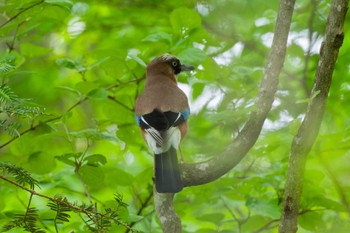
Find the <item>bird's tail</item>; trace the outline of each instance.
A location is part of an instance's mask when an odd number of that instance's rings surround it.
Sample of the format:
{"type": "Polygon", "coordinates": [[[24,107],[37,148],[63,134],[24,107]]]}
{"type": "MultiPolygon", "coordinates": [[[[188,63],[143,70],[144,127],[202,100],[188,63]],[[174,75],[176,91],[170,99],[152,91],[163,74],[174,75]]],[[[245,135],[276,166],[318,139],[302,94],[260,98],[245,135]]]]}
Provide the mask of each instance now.
{"type": "Polygon", "coordinates": [[[163,153],[159,154],[155,154],[155,180],[156,188],[157,192],[162,193],[177,193],[183,189],[182,181],[181,180],[179,167],[176,150],[172,145],[169,150],[163,153]]]}

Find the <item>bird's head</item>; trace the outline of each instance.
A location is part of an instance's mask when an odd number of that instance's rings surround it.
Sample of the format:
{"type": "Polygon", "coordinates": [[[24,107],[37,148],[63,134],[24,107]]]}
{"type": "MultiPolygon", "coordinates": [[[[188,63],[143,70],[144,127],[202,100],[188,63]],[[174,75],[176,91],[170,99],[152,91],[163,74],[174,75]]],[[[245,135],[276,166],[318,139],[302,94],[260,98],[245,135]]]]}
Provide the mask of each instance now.
{"type": "Polygon", "coordinates": [[[155,75],[160,74],[165,75],[171,77],[173,77],[183,71],[191,71],[195,69],[193,66],[182,64],[178,58],[167,53],[156,58],[150,62],[147,66],[147,74],[155,75]]]}

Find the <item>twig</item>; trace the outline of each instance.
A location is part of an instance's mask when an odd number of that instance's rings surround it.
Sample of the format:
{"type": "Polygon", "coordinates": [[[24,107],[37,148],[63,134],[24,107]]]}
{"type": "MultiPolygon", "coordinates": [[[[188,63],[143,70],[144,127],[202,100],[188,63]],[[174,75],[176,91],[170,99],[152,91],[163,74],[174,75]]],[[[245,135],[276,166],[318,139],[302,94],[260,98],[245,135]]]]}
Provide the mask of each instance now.
{"type": "Polygon", "coordinates": [[[134,112],[134,110],[135,109],[131,108],[125,104],[118,100],[113,96],[109,95],[108,98],[109,99],[113,101],[126,109],[131,112],[134,112]]]}
{"type": "Polygon", "coordinates": [[[11,43],[6,43],[9,49],[9,53],[10,53],[14,50],[14,46],[16,41],[16,37],[20,26],[21,26],[27,21],[22,21],[24,22],[19,23],[16,27],[13,38],[11,43]]]}
{"type": "Polygon", "coordinates": [[[231,209],[226,202],[222,196],[221,199],[223,202],[224,206],[233,218],[238,225],[238,232],[241,233],[242,231],[242,229],[241,228],[243,223],[247,221],[247,219],[243,220],[239,219],[231,209]]]}
{"type": "Polygon", "coordinates": [[[33,193],[31,193],[30,196],[27,206],[25,215],[24,216],[23,221],[25,224],[28,216],[28,214],[32,200],[33,196],[33,193]]]}
{"type": "Polygon", "coordinates": [[[1,29],[3,27],[15,19],[20,15],[30,9],[36,6],[45,2],[45,0],[41,0],[41,1],[34,3],[34,4],[27,7],[20,11],[15,15],[11,17],[6,21],[2,24],[0,26],[1,29]]]}

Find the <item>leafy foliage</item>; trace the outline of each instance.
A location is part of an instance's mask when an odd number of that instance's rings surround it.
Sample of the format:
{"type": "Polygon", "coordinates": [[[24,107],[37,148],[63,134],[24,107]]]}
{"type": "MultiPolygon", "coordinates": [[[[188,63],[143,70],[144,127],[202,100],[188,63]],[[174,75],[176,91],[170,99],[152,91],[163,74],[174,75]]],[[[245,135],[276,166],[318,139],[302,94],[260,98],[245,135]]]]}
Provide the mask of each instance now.
{"type": "MultiPolygon", "coordinates": [[[[153,58],[168,51],[184,62],[198,67],[192,74],[181,74],[178,78],[181,87],[188,93],[192,112],[189,123],[189,131],[181,146],[186,162],[198,162],[221,153],[240,130],[252,109],[268,53],[279,1],[252,0],[248,1],[229,0],[213,1],[111,1],[31,0],[15,1],[6,0],[2,6],[0,29],[0,159],[1,177],[13,176],[17,187],[1,179],[0,225],[3,229],[58,232],[123,232],[127,231],[160,232],[159,222],[156,218],[152,201],[152,159],[135,123],[133,105],[136,97],[143,89],[145,77],[145,66],[153,58]],[[29,186],[32,191],[39,184],[41,189],[28,202],[28,192],[22,186],[29,186]],[[30,229],[22,222],[26,211],[32,220],[30,229]],[[24,207],[23,202],[31,204],[24,207]]],[[[278,224],[290,145],[306,109],[313,80],[330,1],[310,1],[297,1],[289,41],[288,54],[280,80],[275,102],[256,145],[239,165],[225,176],[210,184],[185,189],[174,197],[175,207],[182,221],[185,232],[276,232],[278,224]]],[[[350,48],[349,40],[345,39],[339,55],[323,124],[317,142],[310,155],[306,170],[299,221],[299,232],[348,232],[349,226],[349,137],[349,69],[347,56],[350,48]]],[[[345,31],[349,31],[350,20],[348,16],[345,31]]]]}
{"type": "Polygon", "coordinates": [[[29,120],[34,118],[44,113],[44,109],[43,109],[32,103],[27,99],[20,98],[15,94],[11,88],[3,84],[4,85],[0,85],[0,132],[3,131],[7,132],[11,136],[20,136],[19,129],[21,126],[20,120],[17,118],[20,117],[25,118],[29,120]]]}
{"type": "Polygon", "coordinates": [[[29,172],[18,166],[6,163],[0,162],[0,167],[2,171],[3,174],[7,174],[6,173],[13,175],[16,181],[17,182],[22,185],[25,185],[28,184],[32,190],[36,185],[37,187],[39,182],[34,178],[32,176],[29,172]]]}
{"type": "Polygon", "coordinates": [[[2,228],[2,231],[5,232],[17,227],[21,228],[25,231],[35,233],[44,233],[46,232],[40,229],[36,226],[36,223],[38,219],[38,210],[34,208],[28,208],[25,214],[19,214],[15,215],[14,220],[13,220],[2,228]]]}

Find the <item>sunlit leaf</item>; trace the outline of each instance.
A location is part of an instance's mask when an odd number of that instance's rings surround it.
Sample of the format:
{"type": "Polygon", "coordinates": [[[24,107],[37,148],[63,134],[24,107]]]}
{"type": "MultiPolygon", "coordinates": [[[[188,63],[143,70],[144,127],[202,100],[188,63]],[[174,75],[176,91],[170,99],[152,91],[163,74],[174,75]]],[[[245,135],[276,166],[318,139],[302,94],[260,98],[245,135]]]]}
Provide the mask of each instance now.
{"type": "Polygon", "coordinates": [[[170,13],[170,21],[175,33],[184,34],[193,29],[200,26],[201,22],[201,18],[198,13],[190,9],[186,8],[179,8],[170,13]]]}
{"type": "Polygon", "coordinates": [[[109,94],[107,90],[102,88],[100,88],[92,90],[87,94],[87,98],[88,97],[95,100],[102,100],[107,99],[107,98],[109,94]]]}
{"type": "Polygon", "coordinates": [[[105,165],[107,162],[107,160],[105,156],[100,154],[92,154],[94,155],[90,155],[84,158],[86,159],[83,160],[87,161],[87,164],[91,166],[96,166],[105,165]]]}

